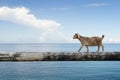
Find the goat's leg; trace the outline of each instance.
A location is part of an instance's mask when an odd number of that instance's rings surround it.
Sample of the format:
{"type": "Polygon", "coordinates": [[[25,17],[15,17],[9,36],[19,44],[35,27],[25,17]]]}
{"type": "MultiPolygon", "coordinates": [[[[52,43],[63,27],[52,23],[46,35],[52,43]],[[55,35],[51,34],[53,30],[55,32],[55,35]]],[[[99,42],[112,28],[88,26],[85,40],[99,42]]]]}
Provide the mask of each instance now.
{"type": "Polygon", "coordinates": [[[82,49],[83,45],[81,45],[80,50],[79,48],[78,52],[82,49]]]}
{"type": "Polygon", "coordinates": [[[88,46],[86,46],[87,50],[88,53],[89,51],[89,50],[88,46]]]}
{"type": "Polygon", "coordinates": [[[101,45],[102,49],[102,51],[104,51],[104,47],[105,46],[101,45]]]}
{"type": "Polygon", "coordinates": [[[98,51],[96,52],[99,52],[100,48],[99,44],[98,46],[98,51]]]}

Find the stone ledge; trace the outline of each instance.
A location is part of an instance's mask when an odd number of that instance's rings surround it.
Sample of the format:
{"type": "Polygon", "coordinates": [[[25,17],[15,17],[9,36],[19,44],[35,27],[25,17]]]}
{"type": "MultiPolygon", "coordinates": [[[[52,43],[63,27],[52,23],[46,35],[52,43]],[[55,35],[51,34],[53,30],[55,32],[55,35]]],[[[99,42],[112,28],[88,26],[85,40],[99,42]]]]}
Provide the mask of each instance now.
{"type": "Polygon", "coordinates": [[[120,59],[120,52],[99,52],[101,53],[93,52],[88,53],[84,52],[78,52],[80,53],[76,52],[9,52],[11,53],[7,52],[0,52],[0,61],[119,61],[120,59]],[[8,56],[10,57],[5,57],[8,56]]]}

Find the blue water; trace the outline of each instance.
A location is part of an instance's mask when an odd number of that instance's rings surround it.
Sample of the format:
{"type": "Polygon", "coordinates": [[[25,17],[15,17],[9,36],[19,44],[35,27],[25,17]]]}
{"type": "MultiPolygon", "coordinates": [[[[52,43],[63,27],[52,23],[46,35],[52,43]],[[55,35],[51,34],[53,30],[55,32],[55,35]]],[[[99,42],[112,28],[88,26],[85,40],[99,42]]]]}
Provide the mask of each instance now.
{"type": "MultiPolygon", "coordinates": [[[[118,61],[60,61],[39,61],[37,62],[0,62],[0,80],[120,80],[120,62],[118,61]]],[[[76,52],[78,49],[80,45],[78,44],[70,44],[64,43],[66,44],[61,43],[63,44],[0,44],[0,51],[4,51],[21,52],[52,52],[76,52]]],[[[104,44],[105,50],[106,52],[113,51],[120,51],[120,44],[104,44]]],[[[90,47],[90,51],[96,51],[97,49],[97,47],[90,47]]],[[[81,51],[83,52],[87,50],[84,47],[81,51]]]]}
{"type": "MultiPolygon", "coordinates": [[[[79,49],[80,45],[79,43],[27,43],[23,44],[25,43],[19,44],[9,44],[5,43],[7,44],[0,44],[0,51],[6,51],[10,52],[8,51],[13,52],[75,52],[79,49]]],[[[106,52],[115,51],[120,51],[120,44],[104,44],[104,47],[106,52]]],[[[90,51],[93,52],[97,51],[97,47],[89,47],[90,51]]],[[[81,51],[82,52],[86,52],[86,47],[83,47],[81,51]]]]}
{"type": "Polygon", "coordinates": [[[58,62],[60,61],[52,62],[53,61],[48,62],[44,61],[39,61],[41,62],[0,62],[0,80],[120,80],[120,62],[118,61],[64,61],[58,62]]]}

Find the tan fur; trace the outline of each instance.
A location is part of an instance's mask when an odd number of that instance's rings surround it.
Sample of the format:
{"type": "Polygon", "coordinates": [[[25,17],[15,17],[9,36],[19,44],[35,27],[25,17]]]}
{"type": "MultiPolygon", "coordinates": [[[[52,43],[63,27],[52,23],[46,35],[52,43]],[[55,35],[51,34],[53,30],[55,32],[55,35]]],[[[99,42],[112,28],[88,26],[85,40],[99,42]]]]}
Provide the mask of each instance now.
{"type": "Polygon", "coordinates": [[[94,37],[86,37],[82,36],[77,33],[73,36],[73,39],[77,39],[81,42],[81,46],[79,50],[77,51],[79,52],[83,46],[86,46],[87,50],[88,53],[89,51],[88,46],[98,46],[98,53],[101,45],[103,51],[104,51],[104,47],[102,43],[102,41],[104,37],[104,35],[101,36],[103,37],[96,37],[98,36],[94,37]]]}

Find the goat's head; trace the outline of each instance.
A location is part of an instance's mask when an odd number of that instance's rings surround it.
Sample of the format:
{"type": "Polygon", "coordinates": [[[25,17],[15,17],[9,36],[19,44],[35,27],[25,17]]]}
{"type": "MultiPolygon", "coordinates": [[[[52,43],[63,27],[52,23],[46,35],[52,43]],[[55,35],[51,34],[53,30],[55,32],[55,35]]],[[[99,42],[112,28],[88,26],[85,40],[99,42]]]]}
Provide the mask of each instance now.
{"type": "Polygon", "coordinates": [[[73,39],[79,39],[80,37],[79,33],[75,33],[73,37],[73,39]]]}

